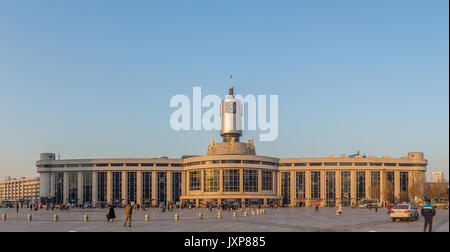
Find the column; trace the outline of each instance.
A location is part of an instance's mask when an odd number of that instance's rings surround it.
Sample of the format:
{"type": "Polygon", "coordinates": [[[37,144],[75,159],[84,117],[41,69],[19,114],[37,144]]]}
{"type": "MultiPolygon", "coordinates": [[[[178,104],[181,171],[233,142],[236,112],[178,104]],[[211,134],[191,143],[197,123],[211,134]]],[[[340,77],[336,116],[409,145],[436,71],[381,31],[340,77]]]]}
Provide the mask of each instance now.
{"type": "Polygon", "coordinates": [[[50,197],[53,198],[56,196],[55,189],[55,185],[56,181],[55,172],[50,172],[50,197]]]}
{"type": "Polygon", "coordinates": [[[380,173],[380,201],[386,201],[385,196],[385,187],[384,189],[385,185],[386,175],[384,170],[381,170],[380,173]]]}
{"type": "Polygon", "coordinates": [[[142,171],[137,171],[136,174],[136,180],[137,184],[136,193],[137,204],[142,205],[142,171]]]}
{"type": "Polygon", "coordinates": [[[276,172],[278,171],[274,170],[272,173],[272,188],[273,194],[277,195],[278,196],[279,196],[277,188],[276,179],[276,172]]]}
{"type": "Polygon", "coordinates": [[[167,191],[166,193],[167,197],[167,201],[168,203],[172,201],[172,173],[171,171],[167,171],[167,185],[166,190],[167,188],[166,192],[167,191]]]}
{"type": "Polygon", "coordinates": [[[219,169],[219,193],[222,194],[223,194],[223,168],[219,169]]]}
{"type": "Polygon", "coordinates": [[[291,202],[290,206],[294,207],[296,204],[296,174],[294,170],[293,170],[291,171],[290,172],[290,195],[291,197],[290,202],[291,202]]]}
{"type": "Polygon", "coordinates": [[[262,194],[262,173],[261,169],[258,169],[258,194],[262,194]]]}
{"type": "Polygon", "coordinates": [[[160,203],[158,202],[157,201],[157,173],[156,171],[152,171],[152,201],[153,205],[158,204],[160,203]]]}
{"type": "Polygon", "coordinates": [[[336,203],[337,205],[341,203],[341,171],[339,170],[334,172],[336,172],[336,187],[335,185],[336,193],[336,203]]]}
{"type": "Polygon", "coordinates": [[[306,206],[310,206],[311,190],[311,172],[310,170],[306,170],[305,173],[305,196],[306,206]]]}
{"type": "Polygon", "coordinates": [[[122,191],[122,204],[126,204],[128,199],[127,190],[128,185],[127,184],[127,173],[126,171],[122,171],[122,189],[121,187],[122,191]]]}
{"type": "Polygon", "coordinates": [[[326,202],[326,173],[323,169],[321,172],[320,170],[320,195],[322,203],[321,205],[322,207],[325,206],[326,202]]]}
{"type": "Polygon", "coordinates": [[[79,204],[83,204],[83,173],[84,172],[80,171],[76,174],[78,175],[77,182],[77,203],[79,204]]]}
{"type": "Polygon", "coordinates": [[[69,197],[69,174],[68,172],[64,172],[63,175],[63,201],[65,204],[68,203],[69,197]]]}
{"type": "Polygon", "coordinates": [[[186,194],[187,189],[186,191],[186,189],[188,185],[187,181],[189,181],[186,178],[186,173],[187,173],[186,171],[182,171],[181,173],[182,179],[181,186],[182,190],[181,192],[182,196],[185,196],[186,194]]]}
{"type": "Polygon", "coordinates": [[[200,189],[201,193],[204,193],[204,169],[199,170],[201,171],[201,187],[200,189]]]}
{"type": "Polygon", "coordinates": [[[350,172],[351,186],[351,205],[354,206],[352,205],[356,204],[356,172],[355,170],[351,170],[350,172]]]}
{"type": "Polygon", "coordinates": [[[396,170],[398,171],[394,171],[394,184],[395,200],[398,201],[399,201],[400,197],[400,171],[396,170]]]}
{"type": "Polygon", "coordinates": [[[107,201],[108,203],[112,203],[112,173],[111,171],[107,171],[107,201]]]}
{"type": "Polygon", "coordinates": [[[92,171],[92,202],[94,205],[97,201],[97,193],[98,195],[97,189],[98,185],[96,184],[98,183],[97,176],[97,171],[92,171]]]}
{"type": "Polygon", "coordinates": [[[372,198],[372,194],[371,189],[372,191],[371,180],[371,171],[369,170],[365,172],[365,191],[366,193],[365,198],[370,199],[372,198]]]}
{"type": "Polygon", "coordinates": [[[243,185],[243,170],[242,168],[238,170],[240,170],[240,182],[239,180],[240,184],[240,193],[243,194],[244,190],[243,192],[244,185],[243,187],[244,183],[243,185]]]}

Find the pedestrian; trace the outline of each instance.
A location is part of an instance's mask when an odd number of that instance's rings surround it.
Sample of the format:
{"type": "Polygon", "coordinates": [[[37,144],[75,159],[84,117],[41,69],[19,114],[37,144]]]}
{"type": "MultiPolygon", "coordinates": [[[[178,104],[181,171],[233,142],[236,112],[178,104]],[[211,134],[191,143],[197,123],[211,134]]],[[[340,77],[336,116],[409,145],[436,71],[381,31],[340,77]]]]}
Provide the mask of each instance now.
{"type": "Polygon", "coordinates": [[[106,217],[107,217],[107,220],[110,221],[116,217],[115,214],[114,207],[111,205],[109,205],[109,211],[106,217]]]}
{"type": "Polygon", "coordinates": [[[388,209],[387,214],[390,214],[391,206],[391,205],[389,202],[387,209],[388,209]]]}
{"type": "Polygon", "coordinates": [[[124,227],[126,227],[127,220],[129,223],[129,227],[131,227],[131,223],[132,219],[131,220],[132,211],[132,207],[129,201],[128,201],[126,206],[125,209],[125,216],[124,227]]]}
{"type": "Polygon", "coordinates": [[[319,209],[319,208],[318,204],[315,204],[315,212],[320,212],[319,209]]]}
{"type": "Polygon", "coordinates": [[[436,209],[435,211],[434,205],[433,207],[428,199],[425,200],[426,204],[422,207],[421,212],[421,214],[424,218],[425,222],[424,223],[424,232],[426,232],[427,225],[429,228],[429,232],[432,232],[432,222],[433,218],[436,214],[436,209]]]}
{"type": "Polygon", "coordinates": [[[339,203],[338,208],[336,212],[336,215],[342,216],[343,212],[342,209],[342,205],[340,204],[339,203]]]}
{"type": "Polygon", "coordinates": [[[375,204],[375,212],[377,212],[378,208],[377,204],[376,206],[375,204]]]}

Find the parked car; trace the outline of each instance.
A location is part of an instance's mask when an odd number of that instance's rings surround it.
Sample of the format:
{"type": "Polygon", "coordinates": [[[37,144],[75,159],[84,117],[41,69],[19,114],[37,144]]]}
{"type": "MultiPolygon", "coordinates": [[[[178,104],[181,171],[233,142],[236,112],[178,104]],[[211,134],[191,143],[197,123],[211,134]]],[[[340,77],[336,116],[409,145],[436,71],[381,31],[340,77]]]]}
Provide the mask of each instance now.
{"type": "Polygon", "coordinates": [[[393,222],[398,219],[404,219],[410,221],[414,220],[418,220],[419,216],[418,210],[417,209],[414,205],[410,204],[398,204],[391,209],[390,216],[393,222]]]}

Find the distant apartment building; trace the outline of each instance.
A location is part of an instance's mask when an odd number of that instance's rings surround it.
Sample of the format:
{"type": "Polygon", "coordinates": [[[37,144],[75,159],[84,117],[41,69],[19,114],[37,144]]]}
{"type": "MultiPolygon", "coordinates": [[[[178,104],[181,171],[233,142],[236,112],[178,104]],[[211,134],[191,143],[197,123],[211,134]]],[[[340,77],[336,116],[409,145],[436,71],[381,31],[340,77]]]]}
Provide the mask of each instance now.
{"type": "Polygon", "coordinates": [[[432,183],[443,183],[443,172],[432,172],[432,183]]]}
{"type": "Polygon", "coordinates": [[[3,204],[12,203],[27,203],[37,201],[39,200],[40,188],[40,181],[39,177],[27,178],[20,178],[18,179],[14,178],[6,177],[4,181],[0,181],[0,200],[3,204]]]}

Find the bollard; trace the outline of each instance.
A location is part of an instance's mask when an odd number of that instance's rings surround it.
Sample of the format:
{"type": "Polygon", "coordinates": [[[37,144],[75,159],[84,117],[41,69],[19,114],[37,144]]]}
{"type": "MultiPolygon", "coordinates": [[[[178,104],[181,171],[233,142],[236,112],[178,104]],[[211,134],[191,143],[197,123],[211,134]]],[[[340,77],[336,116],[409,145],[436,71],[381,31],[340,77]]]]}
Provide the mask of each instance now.
{"type": "Polygon", "coordinates": [[[218,217],[217,215],[218,219],[221,219],[221,214],[222,213],[218,212],[218,217]]]}
{"type": "Polygon", "coordinates": [[[4,213],[2,213],[1,217],[2,221],[6,221],[7,219],[7,215],[4,213]]]}
{"type": "Polygon", "coordinates": [[[83,220],[85,221],[83,222],[88,222],[88,216],[89,215],[85,214],[83,220]]]}
{"type": "Polygon", "coordinates": [[[255,212],[253,211],[251,212],[252,216],[255,216],[255,212]]]}
{"type": "Polygon", "coordinates": [[[233,212],[233,218],[236,218],[237,216],[236,212],[233,212]]]}
{"type": "Polygon", "coordinates": [[[263,208],[262,213],[263,214],[265,214],[265,210],[263,208]]]}
{"type": "Polygon", "coordinates": [[[256,210],[256,215],[259,215],[259,210],[256,210]]]}
{"type": "Polygon", "coordinates": [[[203,219],[203,217],[202,213],[199,213],[198,216],[199,219],[203,219]]]}
{"type": "Polygon", "coordinates": [[[145,216],[145,222],[148,222],[149,221],[149,217],[147,213],[145,216]]]}
{"type": "Polygon", "coordinates": [[[53,218],[54,222],[57,222],[58,221],[58,217],[55,213],[53,218]]]}
{"type": "Polygon", "coordinates": [[[112,218],[108,220],[110,221],[108,222],[111,222],[112,224],[113,220],[112,218]]]}
{"type": "Polygon", "coordinates": [[[32,221],[32,215],[30,214],[28,214],[28,221],[32,221]]]}
{"type": "Polygon", "coordinates": [[[247,216],[247,212],[245,210],[244,215],[245,216],[247,216]]]}
{"type": "Polygon", "coordinates": [[[179,215],[177,214],[175,214],[174,218],[176,221],[179,220],[179,215]]]}

